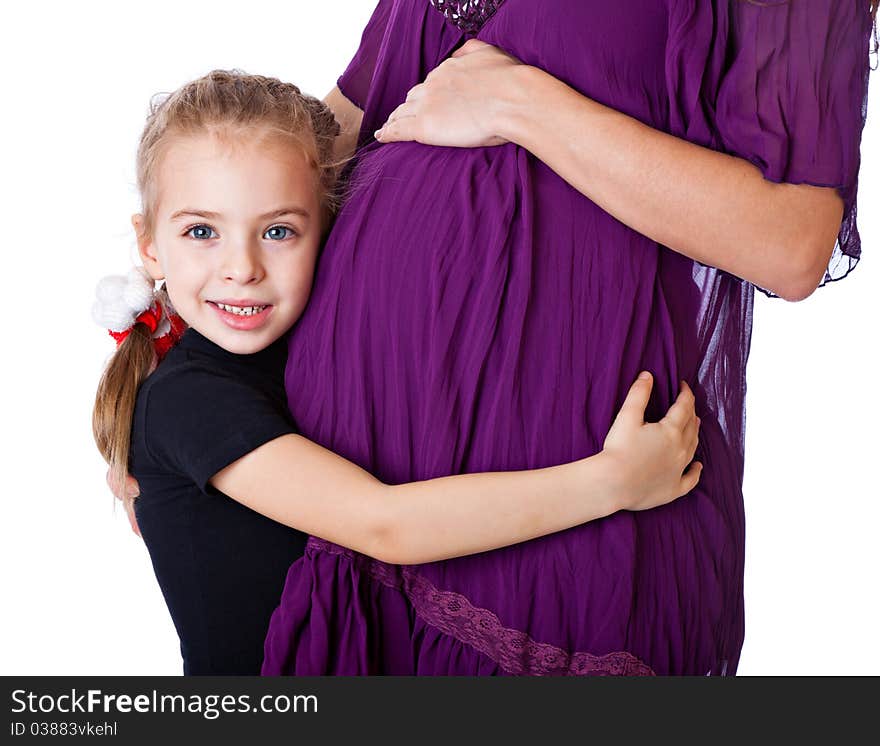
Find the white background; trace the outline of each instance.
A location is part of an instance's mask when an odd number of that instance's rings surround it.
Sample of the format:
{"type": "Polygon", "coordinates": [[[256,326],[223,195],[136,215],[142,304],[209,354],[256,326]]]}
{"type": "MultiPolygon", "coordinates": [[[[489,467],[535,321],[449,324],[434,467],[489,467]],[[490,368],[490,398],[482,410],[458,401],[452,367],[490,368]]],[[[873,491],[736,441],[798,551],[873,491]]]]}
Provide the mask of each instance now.
{"type": "MultiPolygon", "coordinates": [[[[97,278],[126,270],[136,257],[128,220],[138,205],[134,185],[134,152],[150,96],[218,67],[234,67],[288,79],[320,98],[328,92],[354,52],[374,0],[217,2],[152,0],[148,3],[52,2],[17,3],[6,9],[0,63],[3,72],[0,167],[5,348],[0,389],[5,437],[0,475],[3,621],[0,630],[0,674],[175,674],[181,671],[177,639],[142,543],[132,532],[104,484],[105,467],[93,444],[90,417],[95,385],[113,342],[91,322],[89,311],[97,278]]],[[[880,310],[880,111],[870,109],[863,140],[859,207],[864,256],[855,273],[796,304],[756,294],[755,322],[748,374],[747,452],[744,489],[747,516],[746,635],[739,674],[880,674],[878,641],[880,542],[877,537],[880,399],[876,364],[880,310]]],[[[872,75],[870,100],[880,107],[877,76],[872,75]]]]}

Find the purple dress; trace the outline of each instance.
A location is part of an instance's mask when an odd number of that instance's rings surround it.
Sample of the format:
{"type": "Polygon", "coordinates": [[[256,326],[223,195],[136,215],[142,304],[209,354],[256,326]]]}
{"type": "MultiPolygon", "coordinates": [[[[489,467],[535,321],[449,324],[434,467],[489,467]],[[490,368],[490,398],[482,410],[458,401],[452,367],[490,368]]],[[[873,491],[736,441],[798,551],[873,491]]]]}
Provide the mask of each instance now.
{"type": "Polygon", "coordinates": [[[338,87],[365,112],[352,188],[324,250],[310,304],[291,337],[286,379],[289,405],[302,433],[392,483],[470,472],[545,467],[597,453],[637,372],[648,368],[656,379],[646,419],[656,422],[674,401],[681,378],[693,386],[702,423],[696,458],[705,464],[700,483],[689,495],[643,513],[624,511],[554,535],[503,549],[437,563],[407,566],[384,564],[314,537],[290,572],[266,640],[263,674],[733,674],[743,641],[744,510],[742,494],[745,390],[754,287],[735,276],[690,260],[617,221],[518,145],[465,149],[372,141],[371,134],[414,86],[472,35],[554,75],[586,96],[681,138],[750,160],[769,180],[837,187],[847,209],[824,283],[845,275],[859,259],[856,192],[867,92],[871,24],[867,0],[801,0],[761,7],[737,0],[572,0],[464,2],[381,0],[338,87]]]}

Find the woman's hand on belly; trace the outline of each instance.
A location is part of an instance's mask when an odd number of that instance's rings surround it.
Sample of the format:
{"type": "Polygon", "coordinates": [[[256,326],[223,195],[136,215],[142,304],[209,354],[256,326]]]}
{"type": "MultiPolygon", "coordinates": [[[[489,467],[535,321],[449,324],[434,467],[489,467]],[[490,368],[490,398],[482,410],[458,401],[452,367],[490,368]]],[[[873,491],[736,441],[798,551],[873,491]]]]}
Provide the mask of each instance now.
{"type": "Polygon", "coordinates": [[[497,134],[496,122],[505,105],[505,95],[514,81],[512,70],[524,66],[522,62],[496,47],[476,39],[471,39],[427,75],[426,80],[410,89],[405,102],[396,108],[375,136],[380,142],[415,141],[430,145],[468,148],[500,145],[509,141],[497,134]]]}

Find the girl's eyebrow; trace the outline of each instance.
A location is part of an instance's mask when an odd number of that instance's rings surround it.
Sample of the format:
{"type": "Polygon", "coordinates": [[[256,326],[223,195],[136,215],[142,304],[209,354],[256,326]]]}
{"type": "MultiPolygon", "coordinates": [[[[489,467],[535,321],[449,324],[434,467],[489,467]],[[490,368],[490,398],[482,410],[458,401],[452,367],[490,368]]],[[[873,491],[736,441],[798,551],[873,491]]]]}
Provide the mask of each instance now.
{"type": "Polygon", "coordinates": [[[258,217],[261,219],[270,219],[280,217],[284,215],[291,214],[298,215],[306,219],[309,219],[310,215],[304,208],[297,206],[286,206],[258,217]]]}
{"type": "Polygon", "coordinates": [[[177,211],[170,216],[171,221],[184,217],[199,217],[207,219],[214,219],[219,217],[219,213],[207,211],[202,211],[189,208],[185,208],[185,209],[177,211]]]}
{"type": "MultiPolygon", "coordinates": [[[[258,216],[258,219],[262,220],[276,218],[290,214],[298,215],[306,219],[310,219],[310,215],[308,211],[298,206],[287,206],[258,216]]],[[[215,219],[221,216],[215,212],[187,208],[174,212],[169,219],[173,221],[183,217],[197,217],[205,219],[215,219]]]]}

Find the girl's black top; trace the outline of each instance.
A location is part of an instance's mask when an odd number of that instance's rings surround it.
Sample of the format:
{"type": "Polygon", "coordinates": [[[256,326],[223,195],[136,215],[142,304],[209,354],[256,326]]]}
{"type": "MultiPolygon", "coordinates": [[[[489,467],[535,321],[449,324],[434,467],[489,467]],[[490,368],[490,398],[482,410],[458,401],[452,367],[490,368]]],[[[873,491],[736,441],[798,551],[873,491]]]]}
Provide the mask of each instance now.
{"type": "Polygon", "coordinates": [[[286,405],[283,378],[287,349],[286,335],[261,352],[248,355],[231,354],[190,328],[138,391],[131,440],[131,472],[140,485],[134,511],[158,581],[180,638],[184,675],[230,675],[259,674],[263,656],[263,644],[271,614],[278,603],[289,566],[303,554],[307,536],[251,510],[212,487],[208,481],[222,469],[263,444],[295,430],[286,405]]]}

